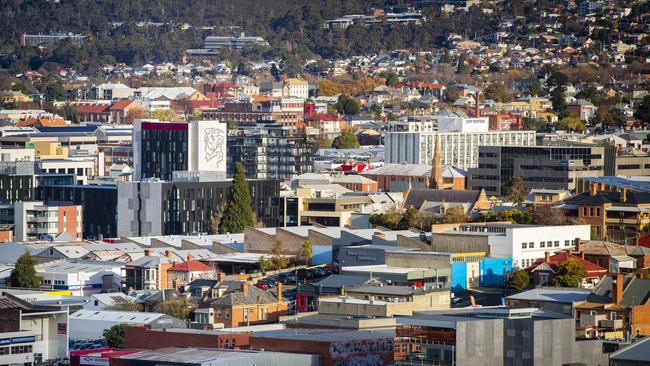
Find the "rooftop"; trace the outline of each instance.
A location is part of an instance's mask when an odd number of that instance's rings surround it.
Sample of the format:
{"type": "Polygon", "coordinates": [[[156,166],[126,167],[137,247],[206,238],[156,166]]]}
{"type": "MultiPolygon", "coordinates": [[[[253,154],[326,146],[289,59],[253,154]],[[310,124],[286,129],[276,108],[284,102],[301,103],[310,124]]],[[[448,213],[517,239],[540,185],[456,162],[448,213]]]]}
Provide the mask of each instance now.
{"type": "Polygon", "coordinates": [[[509,300],[519,300],[542,301],[568,303],[586,301],[592,290],[570,288],[540,287],[533,289],[505,297],[509,300]]]}

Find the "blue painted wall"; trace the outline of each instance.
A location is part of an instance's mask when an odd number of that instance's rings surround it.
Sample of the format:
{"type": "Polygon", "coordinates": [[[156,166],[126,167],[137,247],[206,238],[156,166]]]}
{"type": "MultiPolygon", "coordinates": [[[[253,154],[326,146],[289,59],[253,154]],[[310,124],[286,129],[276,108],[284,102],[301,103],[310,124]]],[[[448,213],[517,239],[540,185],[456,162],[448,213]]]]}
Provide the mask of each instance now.
{"type": "Polygon", "coordinates": [[[312,245],[312,265],[317,265],[328,264],[332,262],[332,246],[326,246],[312,245]]]}
{"type": "Polygon", "coordinates": [[[506,282],[506,271],[508,274],[512,273],[512,258],[486,258],[480,262],[479,286],[484,287],[490,287],[505,286],[506,282]]]}
{"type": "Polygon", "coordinates": [[[467,282],[467,263],[451,263],[451,291],[454,293],[461,293],[467,290],[466,286],[467,282]]]}

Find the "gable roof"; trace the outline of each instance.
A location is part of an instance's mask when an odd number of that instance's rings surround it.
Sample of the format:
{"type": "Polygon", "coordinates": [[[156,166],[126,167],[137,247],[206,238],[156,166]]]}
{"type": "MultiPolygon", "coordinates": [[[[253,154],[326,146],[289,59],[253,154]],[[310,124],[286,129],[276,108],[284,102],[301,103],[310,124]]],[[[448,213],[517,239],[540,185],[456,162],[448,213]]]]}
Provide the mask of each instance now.
{"type": "Polygon", "coordinates": [[[214,270],[211,267],[198,261],[194,260],[189,260],[191,261],[186,261],[175,265],[168,269],[168,271],[191,272],[209,272],[214,270]]]}
{"type": "Polygon", "coordinates": [[[571,254],[567,252],[561,252],[549,257],[548,263],[544,258],[538,259],[530,266],[525,270],[532,272],[539,268],[540,266],[545,265],[549,267],[553,272],[557,272],[561,264],[571,259],[577,261],[587,272],[587,277],[599,277],[607,273],[607,269],[601,267],[580,257],[571,254]]]}
{"type": "Polygon", "coordinates": [[[629,361],[642,362],[646,363],[650,362],[650,337],[646,337],[615,352],[610,355],[610,360],[619,361],[629,361]]]}
{"type": "Polygon", "coordinates": [[[437,202],[460,203],[469,203],[473,205],[480,198],[481,191],[477,190],[450,190],[428,189],[412,189],[408,194],[405,201],[404,206],[408,208],[413,207],[417,209],[420,209],[424,202],[437,202]]]}
{"type": "Polygon", "coordinates": [[[260,289],[257,287],[242,281],[228,281],[223,283],[228,286],[228,290],[224,294],[224,295],[211,302],[211,305],[218,306],[233,306],[242,305],[265,304],[270,304],[277,303],[277,299],[273,291],[277,293],[277,289],[267,291],[260,289]],[[241,286],[244,284],[249,287],[246,296],[241,290],[241,286]]]}
{"type": "Polygon", "coordinates": [[[133,103],[135,103],[132,100],[124,99],[120,100],[119,100],[112,105],[110,107],[111,110],[118,109],[124,109],[131,105],[133,103]]]}

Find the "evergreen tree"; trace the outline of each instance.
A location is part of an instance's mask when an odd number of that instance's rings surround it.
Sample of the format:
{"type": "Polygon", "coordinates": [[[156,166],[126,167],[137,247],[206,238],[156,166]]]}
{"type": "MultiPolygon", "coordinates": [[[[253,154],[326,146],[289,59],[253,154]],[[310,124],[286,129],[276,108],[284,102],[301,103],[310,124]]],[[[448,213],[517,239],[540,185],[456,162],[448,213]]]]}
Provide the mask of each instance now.
{"type": "Polygon", "coordinates": [[[36,273],[35,266],[37,263],[35,259],[26,251],[15,263],[15,267],[10,276],[9,282],[11,287],[32,288],[40,288],[41,282],[41,278],[36,273]]]}
{"type": "Polygon", "coordinates": [[[634,117],[639,119],[642,123],[646,124],[650,123],[650,95],[646,95],[643,99],[639,106],[637,108],[636,112],[634,113],[634,117]]]}
{"type": "Polygon", "coordinates": [[[461,74],[466,72],[465,58],[464,54],[462,54],[459,56],[458,63],[457,71],[460,75],[461,74]]]}
{"type": "Polygon", "coordinates": [[[510,182],[504,187],[507,198],[518,205],[522,205],[528,193],[524,186],[522,177],[513,176],[510,182]]]}
{"type": "Polygon", "coordinates": [[[103,331],[103,335],[106,341],[107,347],[120,348],[124,346],[124,329],[127,324],[117,324],[103,331]]]}
{"type": "Polygon", "coordinates": [[[252,227],[255,225],[255,221],[250,194],[249,187],[246,180],[243,166],[241,162],[238,162],[235,167],[234,179],[229,191],[229,198],[219,228],[220,233],[241,233],[247,226],[252,227]]]}
{"type": "Polygon", "coordinates": [[[582,279],[586,277],[587,273],[583,266],[577,261],[573,259],[569,259],[560,265],[556,274],[551,282],[552,285],[558,287],[571,287],[576,288],[581,286],[582,279]]]}
{"type": "Polygon", "coordinates": [[[332,147],[339,149],[352,149],[359,148],[360,146],[359,142],[356,135],[350,130],[348,129],[342,132],[342,134],[338,136],[333,140],[332,147]]]}
{"type": "Polygon", "coordinates": [[[513,289],[520,291],[528,287],[530,279],[528,272],[522,269],[515,272],[512,277],[508,283],[508,288],[513,289]]]}

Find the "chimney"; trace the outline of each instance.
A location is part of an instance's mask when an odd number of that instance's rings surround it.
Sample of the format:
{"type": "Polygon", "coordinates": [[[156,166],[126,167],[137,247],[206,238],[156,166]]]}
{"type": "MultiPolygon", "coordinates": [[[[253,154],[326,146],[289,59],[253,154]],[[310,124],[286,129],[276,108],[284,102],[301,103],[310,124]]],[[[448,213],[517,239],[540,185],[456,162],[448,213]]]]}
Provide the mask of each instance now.
{"type": "Polygon", "coordinates": [[[545,253],[545,262],[548,263],[550,262],[550,253],[551,252],[547,251],[545,253]]]}
{"type": "Polygon", "coordinates": [[[585,255],[584,251],[580,251],[580,256],[583,260],[585,259],[585,255]]]}
{"type": "Polygon", "coordinates": [[[597,193],[598,188],[598,184],[596,183],[591,183],[590,190],[590,196],[595,196],[597,193]]]}
{"type": "Polygon", "coordinates": [[[165,250],[165,256],[169,258],[172,258],[173,252],[170,250],[165,250]]]}
{"type": "Polygon", "coordinates": [[[627,196],[627,192],[628,192],[626,188],[625,188],[621,191],[620,196],[620,202],[622,203],[626,203],[627,196]]]}
{"type": "Polygon", "coordinates": [[[144,255],[147,256],[152,256],[152,252],[151,249],[145,249],[144,251],[144,255]]]}
{"type": "Polygon", "coordinates": [[[477,92],[474,97],[475,99],[475,114],[476,118],[479,118],[480,116],[480,94],[481,93],[477,92]]]}
{"type": "Polygon", "coordinates": [[[219,272],[218,275],[218,280],[219,282],[223,282],[225,280],[226,274],[223,272],[219,272]]]}
{"type": "Polygon", "coordinates": [[[623,294],[624,276],[620,273],[619,273],[612,277],[612,302],[615,304],[620,304],[622,300],[623,294]]]}
{"type": "Polygon", "coordinates": [[[283,285],[282,283],[278,283],[277,286],[277,299],[278,303],[282,303],[283,301],[283,294],[282,296],[283,289],[283,285]]]}
{"type": "Polygon", "coordinates": [[[575,239],[576,247],[576,251],[581,252],[582,252],[581,244],[581,240],[579,237],[575,239]]]}
{"type": "Polygon", "coordinates": [[[187,262],[192,261],[193,257],[189,254],[188,253],[186,260],[189,261],[187,262]]]}
{"type": "Polygon", "coordinates": [[[243,283],[242,281],[241,291],[244,296],[247,296],[248,294],[248,283],[244,281],[243,283]]]}
{"type": "Polygon", "coordinates": [[[606,191],[605,185],[606,186],[604,182],[602,182],[601,181],[599,190],[602,191],[606,191]]]}

